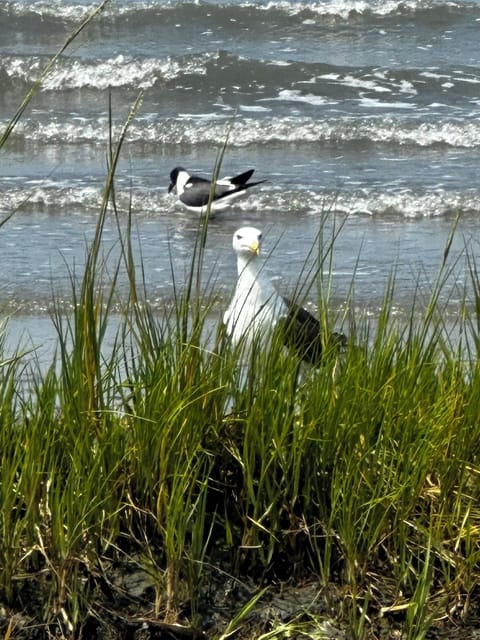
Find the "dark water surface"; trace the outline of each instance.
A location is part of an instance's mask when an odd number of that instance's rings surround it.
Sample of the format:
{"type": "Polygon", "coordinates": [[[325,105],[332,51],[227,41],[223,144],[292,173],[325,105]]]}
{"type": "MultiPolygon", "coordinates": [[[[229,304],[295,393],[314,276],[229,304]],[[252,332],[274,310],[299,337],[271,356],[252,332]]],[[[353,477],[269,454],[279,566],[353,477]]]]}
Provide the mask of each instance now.
{"type": "MultiPolygon", "coordinates": [[[[109,129],[108,106],[111,93],[115,136],[140,90],[144,92],[142,104],[130,128],[118,172],[117,195],[121,215],[132,203],[135,243],[141,246],[148,297],[160,309],[172,300],[172,261],[180,285],[191,256],[198,220],[167,194],[170,169],[180,164],[196,172],[211,173],[221,143],[229,131],[229,144],[222,168],[227,175],[255,166],[257,178],[268,180],[234,208],[211,222],[205,259],[222,306],[230,294],[236,270],[230,247],[232,231],[247,223],[264,229],[269,269],[285,291],[297,282],[323,219],[327,231],[343,223],[334,252],[334,300],[341,307],[354,280],[357,307],[376,312],[394,264],[397,275],[396,307],[408,307],[418,281],[427,293],[435,277],[453,221],[460,216],[452,257],[467,249],[477,256],[480,224],[480,2],[369,0],[187,2],[150,0],[134,2],[124,0],[110,3],[58,62],[0,154],[0,215],[19,209],[0,231],[0,308],[4,315],[14,313],[36,332],[32,317],[45,318],[54,297],[69,304],[71,271],[82,273],[86,244],[93,235],[105,180],[109,129]]],[[[0,0],[0,124],[3,128],[51,56],[96,5],[85,1],[48,2],[0,0]]],[[[461,260],[445,293],[449,313],[455,316],[466,271],[461,260]]],[[[108,217],[104,240],[105,253],[118,254],[118,236],[114,219],[108,217]]]]}

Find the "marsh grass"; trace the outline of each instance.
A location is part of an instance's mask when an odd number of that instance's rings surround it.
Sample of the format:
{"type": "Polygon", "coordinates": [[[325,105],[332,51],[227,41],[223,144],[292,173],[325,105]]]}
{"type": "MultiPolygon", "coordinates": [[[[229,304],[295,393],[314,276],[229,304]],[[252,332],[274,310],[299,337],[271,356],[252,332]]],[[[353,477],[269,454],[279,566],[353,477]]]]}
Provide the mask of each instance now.
{"type": "MultiPolygon", "coordinates": [[[[392,628],[408,640],[421,640],[441,619],[463,624],[477,598],[480,567],[480,372],[478,363],[480,288],[476,259],[465,251],[467,278],[452,339],[443,309],[455,260],[450,256],[454,226],[435,280],[427,290],[413,282],[414,299],[404,321],[394,318],[395,272],[394,267],[375,323],[354,315],[354,279],[343,312],[330,308],[335,285],[332,268],[335,245],[341,241],[341,223],[328,232],[328,210],[311,251],[317,253],[313,269],[305,267],[294,298],[316,298],[325,337],[336,327],[349,334],[344,352],[327,346],[321,368],[303,366],[274,336],[269,350],[254,349],[245,375],[219,324],[211,329],[211,316],[219,316],[214,277],[204,260],[210,214],[200,219],[186,287],[173,286],[174,307],[159,316],[147,304],[148,293],[133,246],[134,206],[120,212],[115,201],[115,170],[129,127],[142,99],[139,95],[116,140],[111,135],[105,191],[83,274],[71,273],[71,314],[55,302],[51,320],[57,334],[57,350],[49,368],[40,367],[32,353],[5,354],[5,326],[0,343],[0,568],[1,629],[4,637],[28,637],[27,626],[44,637],[101,637],[133,621],[179,622],[198,628],[222,610],[228,612],[208,632],[209,637],[325,638],[325,622],[334,621],[350,638],[375,638],[392,628]],[[257,611],[265,612],[281,585],[315,583],[317,597],[262,626],[252,624],[257,611]],[[114,218],[118,231],[119,257],[113,266],[104,256],[103,229],[108,215],[114,218]],[[130,289],[126,300],[117,292],[117,279],[125,273],[130,289]],[[227,598],[231,583],[239,597],[227,598]]],[[[226,147],[222,147],[214,170],[217,175],[226,147]]]]}

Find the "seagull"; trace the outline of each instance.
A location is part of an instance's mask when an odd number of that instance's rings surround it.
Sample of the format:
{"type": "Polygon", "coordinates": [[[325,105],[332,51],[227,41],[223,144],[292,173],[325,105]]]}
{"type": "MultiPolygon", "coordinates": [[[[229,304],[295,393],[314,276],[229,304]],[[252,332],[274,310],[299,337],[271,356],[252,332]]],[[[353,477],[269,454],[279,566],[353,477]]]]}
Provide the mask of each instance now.
{"type": "MultiPolygon", "coordinates": [[[[209,201],[212,188],[212,181],[198,176],[189,174],[187,170],[181,167],[175,167],[170,174],[171,182],[168,189],[169,194],[175,187],[179,199],[188,209],[200,213],[205,212],[209,201]]],[[[264,183],[265,179],[254,182],[248,182],[254,172],[253,168],[233,177],[226,177],[216,181],[211,202],[211,213],[227,209],[231,204],[232,200],[244,195],[249,188],[264,183]]]]}
{"type": "MultiPolygon", "coordinates": [[[[319,320],[308,311],[291,300],[279,294],[263,269],[263,264],[258,260],[263,233],[258,229],[251,227],[242,227],[233,234],[233,248],[237,257],[238,277],[234,294],[230,304],[224,314],[223,321],[234,348],[243,343],[248,349],[257,339],[263,347],[267,346],[276,326],[281,324],[283,329],[283,338],[285,345],[293,349],[302,360],[316,366],[320,365],[322,353],[321,325],[319,320]]],[[[346,344],[346,338],[343,334],[333,333],[331,337],[332,344],[343,348],[346,344]]]]}

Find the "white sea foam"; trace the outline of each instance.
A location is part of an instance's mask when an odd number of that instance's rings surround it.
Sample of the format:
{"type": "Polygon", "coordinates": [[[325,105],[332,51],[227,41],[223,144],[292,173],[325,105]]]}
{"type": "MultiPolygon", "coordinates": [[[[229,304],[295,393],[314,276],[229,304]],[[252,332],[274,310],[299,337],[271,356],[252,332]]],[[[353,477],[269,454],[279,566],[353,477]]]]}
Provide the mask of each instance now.
{"type": "MultiPolygon", "coordinates": [[[[164,59],[150,58],[137,58],[121,55],[103,60],[87,60],[80,58],[60,59],[42,83],[42,90],[47,91],[57,91],[63,89],[73,89],[88,88],[102,90],[113,87],[132,87],[140,89],[150,88],[158,82],[167,81],[186,75],[203,75],[207,73],[206,64],[217,54],[207,53],[179,60],[169,57],[164,59]]],[[[35,57],[5,57],[1,65],[10,77],[19,79],[27,83],[34,82],[39,76],[44,66],[42,59],[35,57]]]]}
{"type": "MultiPolygon", "coordinates": [[[[337,0],[312,2],[292,0],[274,0],[263,2],[256,0],[246,0],[237,4],[242,7],[252,7],[264,10],[276,9],[299,13],[308,10],[324,14],[347,15],[352,12],[361,13],[369,11],[385,15],[403,9],[414,10],[427,7],[437,7],[442,5],[450,7],[461,7],[463,0],[444,0],[444,2],[420,0],[337,0]]],[[[43,16],[67,17],[83,19],[100,4],[93,0],[91,2],[67,3],[62,0],[16,0],[8,3],[10,12],[15,15],[22,15],[26,13],[36,13],[43,16]]],[[[168,0],[162,3],[157,0],[144,0],[131,2],[125,1],[116,3],[115,7],[107,4],[103,13],[114,12],[129,13],[152,9],[161,10],[174,10],[183,4],[183,0],[168,0]]],[[[230,6],[234,3],[229,3],[225,0],[224,6],[230,6]]]]}
{"type": "MultiPolygon", "coordinates": [[[[300,185],[296,188],[264,186],[260,187],[246,199],[237,201],[236,209],[250,215],[254,212],[273,213],[277,216],[306,215],[318,215],[327,211],[350,216],[390,216],[408,218],[434,217],[478,210],[479,193],[478,189],[463,190],[447,190],[439,183],[419,192],[407,187],[383,190],[367,187],[346,189],[341,191],[324,189],[316,190],[300,185]]],[[[72,215],[79,216],[79,222],[91,223],[99,209],[103,192],[103,185],[78,184],[74,187],[50,180],[40,184],[8,189],[0,193],[2,204],[0,218],[16,208],[54,213],[60,216],[68,214],[70,221],[72,215]]],[[[159,216],[185,216],[185,211],[175,198],[167,193],[167,180],[164,187],[149,188],[140,186],[134,179],[132,184],[124,185],[119,181],[116,191],[116,199],[119,210],[128,210],[131,206],[136,215],[146,219],[159,216]]],[[[190,213],[185,219],[192,219],[190,213]]]]}
{"type": "Polygon", "coordinates": [[[267,66],[277,66],[282,67],[282,66],[286,67],[291,66],[291,62],[285,60],[281,60],[280,59],[276,60],[272,60],[267,63],[267,66]]]}
{"type": "Polygon", "coordinates": [[[355,77],[351,75],[344,75],[346,76],[341,76],[336,79],[336,82],[343,85],[361,89],[368,90],[380,93],[385,93],[393,91],[391,88],[380,85],[378,82],[364,78],[355,77]]]}
{"type": "Polygon", "coordinates": [[[417,105],[400,101],[384,101],[368,97],[363,97],[359,99],[359,102],[363,107],[368,108],[396,109],[415,109],[417,105]]]}
{"type": "MultiPolygon", "coordinates": [[[[298,2],[294,0],[277,0],[263,4],[245,2],[243,6],[254,6],[259,9],[268,10],[274,9],[284,11],[290,15],[297,15],[306,11],[322,16],[337,17],[347,20],[353,13],[360,14],[368,13],[381,16],[386,16],[407,11],[413,12],[421,9],[438,7],[439,3],[434,0],[427,1],[423,0],[333,0],[329,2],[298,2]]],[[[460,8],[462,3],[451,0],[445,0],[444,6],[460,8]]]]}
{"type": "Polygon", "coordinates": [[[349,195],[344,194],[335,201],[337,211],[344,214],[355,215],[383,216],[387,215],[400,216],[404,218],[419,218],[444,216],[455,212],[472,210],[476,207],[475,199],[478,195],[455,192],[449,192],[442,189],[437,189],[421,194],[410,190],[394,193],[384,193],[367,190],[349,195]]]}
{"type": "MultiPolygon", "coordinates": [[[[290,0],[275,0],[263,2],[247,0],[239,3],[239,7],[252,8],[261,11],[281,11],[291,16],[295,16],[307,11],[319,17],[337,18],[346,20],[353,14],[363,15],[368,14],[383,16],[387,16],[406,11],[413,12],[430,8],[437,9],[443,6],[451,8],[462,8],[462,1],[444,0],[440,3],[435,0],[333,0],[329,2],[321,1],[313,2],[290,0]]],[[[8,3],[10,13],[18,16],[35,13],[41,18],[53,18],[63,21],[82,22],[99,4],[95,2],[87,3],[66,3],[61,0],[38,0],[31,2],[23,0],[8,3]]],[[[126,16],[139,10],[174,11],[183,4],[182,0],[164,2],[160,3],[156,0],[144,0],[140,2],[124,2],[107,4],[102,13],[105,17],[120,16],[126,16]]],[[[302,22],[306,25],[315,24],[316,20],[312,18],[305,18],[302,22]]],[[[224,6],[227,10],[231,5],[225,0],[224,6]]]]}
{"type": "Polygon", "coordinates": [[[333,83],[361,90],[370,91],[377,93],[390,93],[396,92],[414,95],[418,93],[412,82],[405,79],[393,80],[388,77],[386,71],[375,71],[372,78],[364,77],[356,77],[350,74],[343,75],[339,73],[328,73],[319,75],[315,80],[327,81],[333,83]]]}
{"type": "MultiPolygon", "coordinates": [[[[14,133],[22,135],[27,140],[31,140],[48,144],[53,142],[61,144],[84,143],[104,143],[108,141],[108,122],[106,117],[104,118],[98,118],[92,121],[85,119],[77,119],[70,122],[60,121],[53,119],[48,122],[37,122],[26,121],[18,123],[14,133]]],[[[114,126],[113,131],[114,136],[118,133],[114,126]]]]}
{"type": "Polygon", "coordinates": [[[239,110],[245,112],[268,112],[272,110],[269,108],[257,105],[240,105],[239,110]]]}
{"type": "MultiPolygon", "coordinates": [[[[98,8],[101,0],[93,0],[90,2],[66,2],[63,0],[19,0],[8,3],[9,12],[13,15],[18,16],[22,16],[28,14],[35,14],[42,18],[54,18],[60,21],[72,21],[79,22],[86,19],[90,14],[98,8]]],[[[162,3],[159,8],[159,0],[143,0],[133,2],[127,1],[123,2],[107,3],[102,11],[102,15],[108,18],[115,15],[126,15],[143,10],[155,9],[174,10],[176,5],[181,4],[181,2],[170,2],[162,3]]]]}
{"type": "MultiPolygon", "coordinates": [[[[418,123],[390,118],[357,120],[353,119],[320,121],[313,118],[271,118],[267,122],[248,119],[238,120],[234,123],[231,141],[235,146],[245,146],[253,143],[267,144],[273,142],[315,142],[327,140],[348,142],[365,139],[374,142],[401,144],[410,144],[424,147],[435,144],[444,144],[457,147],[471,148],[480,146],[480,124],[476,119],[469,122],[418,123]]],[[[202,135],[213,140],[222,135],[222,128],[213,127],[210,131],[204,131],[202,135]]],[[[199,142],[200,133],[197,129],[194,134],[196,141],[199,142]]],[[[181,138],[188,137],[188,133],[181,138]]]]}
{"type": "Polygon", "coordinates": [[[315,95],[310,93],[305,94],[298,90],[284,89],[279,91],[278,97],[270,99],[268,100],[275,101],[299,102],[314,105],[320,105],[324,104],[328,102],[326,99],[319,95],[315,95]]]}
{"type": "Polygon", "coordinates": [[[480,82],[480,78],[476,76],[457,76],[455,79],[456,81],[474,84],[479,84],[480,82]]]}
{"type": "MultiPolygon", "coordinates": [[[[308,117],[273,117],[269,118],[237,117],[232,124],[229,118],[207,114],[202,117],[183,115],[177,118],[169,118],[158,121],[148,114],[144,114],[133,121],[128,129],[127,142],[160,145],[188,146],[216,144],[225,137],[230,126],[229,147],[283,143],[312,143],[324,141],[348,143],[355,143],[363,140],[375,143],[409,145],[424,147],[441,144],[461,148],[480,148],[480,122],[475,117],[468,121],[449,120],[432,122],[416,122],[410,119],[387,117],[376,117],[360,119],[353,118],[321,120],[308,117]]],[[[67,122],[52,119],[48,122],[21,121],[14,131],[25,139],[45,143],[70,144],[85,143],[105,145],[109,138],[109,125],[106,115],[95,119],[77,118],[67,122]]],[[[112,136],[118,135],[121,124],[113,126],[112,136]]]]}
{"type": "Polygon", "coordinates": [[[98,210],[101,203],[103,188],[100,186],[96,188],[89,185],[85,185],[77,187],[66,186],[51,180],[44,180],[36,184],[27,184],[20,189],[10,188],[2,193],[2,209],[4,213],[20,208],[28,207],[38,209],[53,209],[59,211],[68,208],[71,214],[72,209],[90,209],[98,210]]]}
{"type": "Polygon", "coordinates": [[[77,21],[84,20],[98,5],[94,1],[90,5],[80,4],[67,4],[59,0],[50,0],[48,1],[36,1],[32,2],[18,1],[9,3],[9,11],[14,15],[20,16],[29,13],[37,14],[41,17],[46,17],[50,16],[62,20],[73,20],[77,21]]]}
{"type": "Polygon", "coordinates": [[[136,86],[140,88],[146,88],[154,85],[157,79],[164,72],[171,73],[171,66],[169,61],[159,65],[156,59],[132,59],[122,55],[116,57],[102,61],[87,62],[79,59],[58,64],[52,73],[48,75],[44,83],[44,90],[73,89],[87,87],[101,90],[112,87],[136,86]]]}
{"type": "Polygon", "coordinates": [[[427,78],[434,79],[449,79],[452,77],[448,74],[441,73],[430,71],[424,71],[419,73],[419,75],[427,78]]]}

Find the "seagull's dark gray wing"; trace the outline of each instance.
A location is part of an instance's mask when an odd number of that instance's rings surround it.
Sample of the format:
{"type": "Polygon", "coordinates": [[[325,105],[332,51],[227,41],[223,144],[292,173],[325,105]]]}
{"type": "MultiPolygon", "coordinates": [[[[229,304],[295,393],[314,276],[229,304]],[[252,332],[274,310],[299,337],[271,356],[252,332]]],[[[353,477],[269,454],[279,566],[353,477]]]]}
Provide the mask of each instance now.
{"type": "MultiPolygon", "coordinates": [[[[192,177],[187,183],[181,197],[182,202],[188,206],[201,207],[207,205],[209,200],[210,194],[211,182],[202,178],[192,177]]],[[[213,198],[214,202],[220,200],[234,194],[244,191],[248,188],[261,182],[254,182],[256,183],[240,184],[216,183],[213,198]]]]}
{"type": "Polygon", "coordinates": [[[288,314],[284,321],[283,330],[284,340],[285,344],[295,350],[301,359],[315,365],[320,364],[323,348],[321,336],[321,326],[319,320],[304,308],[296,304],[289,299],[284,297],[283,299],[287,306],[288,314]]]}
{"type": "MultiPolygon", "coordinates": [[[[318,366],[321,362],[323,350],[321,324],[319,320],[312,314],[304,308],[284,296],[283,299],[287,306],[288,312],[283,325],[284,339],[285,345],[293,348],[301,359],[313,365],[318,366]]],[[[345,335],[334,332],[331,336],[329,341],[332,346],[343,347],[347,344],[345,335]]]]}
{"type": "MultiPolygon", "coordinates": [[[[185,205],[196,207],[202,207],[208,204],[210,195],[211,181],[197,176],[192,176],[188,181],[180,198],[185,205]]],[[[231,187],[219,185],[216,185],[214,196],[214,200],[220,197],[225,193],[233,191],[231,187]]]]}
{"type": "Polygon", "coordinates": [[[191,186],[206,184],[210,187],[211,182],[210,180],[203,178],[199,176],[190,176],[190,177],[187,182],[186,185],[191,186]]]}

